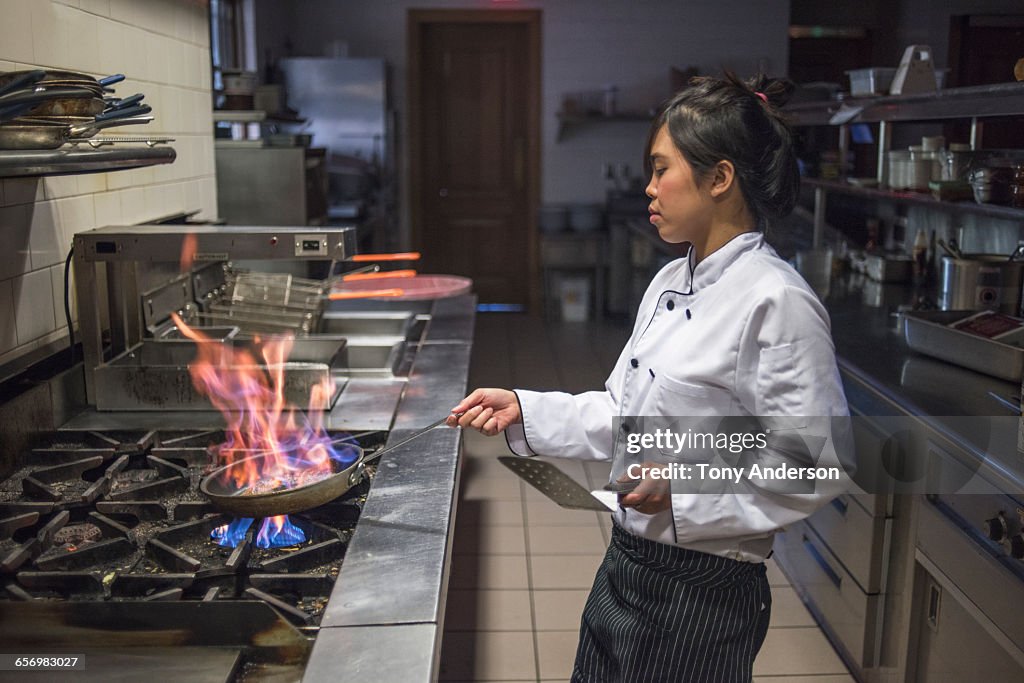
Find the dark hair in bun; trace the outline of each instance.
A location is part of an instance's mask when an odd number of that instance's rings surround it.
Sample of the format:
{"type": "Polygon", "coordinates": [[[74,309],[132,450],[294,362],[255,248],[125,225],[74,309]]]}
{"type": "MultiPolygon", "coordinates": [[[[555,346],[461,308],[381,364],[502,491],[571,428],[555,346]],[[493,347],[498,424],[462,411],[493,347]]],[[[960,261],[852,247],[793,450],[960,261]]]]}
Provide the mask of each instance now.
{"type": "Polygon", "coordinates": [[[791,212],[797,200],[800,180],[791,131],[780,109],[793,92],[794,86],[789,80],[770,79],[762,74],[745,82],[727,71],[723,78],[699,77],[691,78],[690,85],[669,100],[652,124],[645,152],[645,162],[650,172],[649,158],[655,137],[665,125],[673,142],[690,165],[697,179],[704,180],[719,161],[728,160],[733,164],[742,194],[761,229],[791,212]]]}

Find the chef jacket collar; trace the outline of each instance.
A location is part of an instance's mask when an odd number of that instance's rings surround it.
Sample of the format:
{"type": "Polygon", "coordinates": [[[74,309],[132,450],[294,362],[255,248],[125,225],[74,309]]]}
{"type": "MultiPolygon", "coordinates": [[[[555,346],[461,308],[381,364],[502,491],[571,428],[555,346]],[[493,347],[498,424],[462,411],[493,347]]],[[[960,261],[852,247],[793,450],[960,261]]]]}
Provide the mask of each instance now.
{"type": "Polygon", "coordinates": [[[737,235],[713,252],[697,263],[695,249],[691,244],[686,256],[689,266],[689,295],[713,284],[724,274],[725,270],[743,254],[749,251],[760,248],[764,242],[764,235],[758,231],[748,231],[737,235]]]}

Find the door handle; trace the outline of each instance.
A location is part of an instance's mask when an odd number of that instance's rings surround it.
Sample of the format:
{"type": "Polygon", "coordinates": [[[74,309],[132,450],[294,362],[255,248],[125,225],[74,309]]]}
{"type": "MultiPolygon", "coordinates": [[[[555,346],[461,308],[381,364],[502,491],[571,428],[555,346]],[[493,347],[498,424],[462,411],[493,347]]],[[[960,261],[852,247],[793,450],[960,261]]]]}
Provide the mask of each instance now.
{"type": "Polygon", "coordinates": [[[442,198],[446,198],[448,195],[448,189],[446,188],[441,188],[439,191],[439,196],[442,198]]]}
{"type": "Polygon", "coordinates": [[[845,516],[847,513],[848,505],[841,495],[831,501],[831,505],[842,515],[845,516]]]}
{"type": "Polygon", "coordinates": [[[802,540],[804,546],[806,550],[811,556],[819,567],[826,575],[832,584],[838,589],[841,584],[841,578],[806,535],[804,534],[802,540]]]}

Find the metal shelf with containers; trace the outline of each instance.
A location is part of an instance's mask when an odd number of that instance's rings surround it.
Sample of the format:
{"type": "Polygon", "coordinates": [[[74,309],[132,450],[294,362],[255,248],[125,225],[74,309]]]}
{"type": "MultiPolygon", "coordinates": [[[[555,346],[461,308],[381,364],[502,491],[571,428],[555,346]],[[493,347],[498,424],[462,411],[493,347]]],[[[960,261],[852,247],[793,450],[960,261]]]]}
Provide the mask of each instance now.
{"type": "Polygon", "coordinates": [[[890,202],[900,205],[918,205],[954,213],[965,213],[1012,220],[1024,220],[1024,209],[990,204],[937,200],[916,192],[902,192],[889,190],[888,161],[887,155],[891,151],[893,127],[895,123],[954,121],[962,118],[970,121],[970,150],[978,150],[982,145],[983,119],[1024,115],[1024,82],[947,89],[923,94],[848,98],[844,100],[801,103],[784,109],[795,127],[824,126],[837,127],[839,132],[839,168],[844,170],[850,150],[851,136],[850,127],[855,124],[877,124],[876,140],[878,148],[875,181],[879,189],[839,181],[805,178],[805,183],[814,189],[814,247],[820,246],[825,227],[825,212],[828,193],[834,193],[890,202]]]}
{"type": "Polygon", "coordinates": [[[613,123],[643,123],[650,124],[656,113],[656,109],[621,111],[619,107],[617,86],[608,84],[599,90],[591,90],[568,93],[564,93],[560,108],[556,113],[558,124],[556,141],[560,142],[567,138],[572,130],[580,126],[613,123]]]}

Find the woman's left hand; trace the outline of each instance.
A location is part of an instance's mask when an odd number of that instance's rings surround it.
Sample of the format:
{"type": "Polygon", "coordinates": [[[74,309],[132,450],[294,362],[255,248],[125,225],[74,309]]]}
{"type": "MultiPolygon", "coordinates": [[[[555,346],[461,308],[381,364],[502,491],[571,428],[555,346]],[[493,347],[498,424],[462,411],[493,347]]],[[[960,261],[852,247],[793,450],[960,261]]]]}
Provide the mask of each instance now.
{"type": "MultiPolygon", "coordinates": [[[[646,515],[652,515],[667,510],[671,508],[671,493],[669,480],[665,479],[643,478],[633,491],[619,496],[619,504],[623,507],[630,507],[646,515]]],[[[645,462],[641,466],[643,472],[647,467],[662,467],[656,463],[645,462]]],[[[623,474],[618,481],[623,482],[634,481],[627,474],[623,474]]]]}

